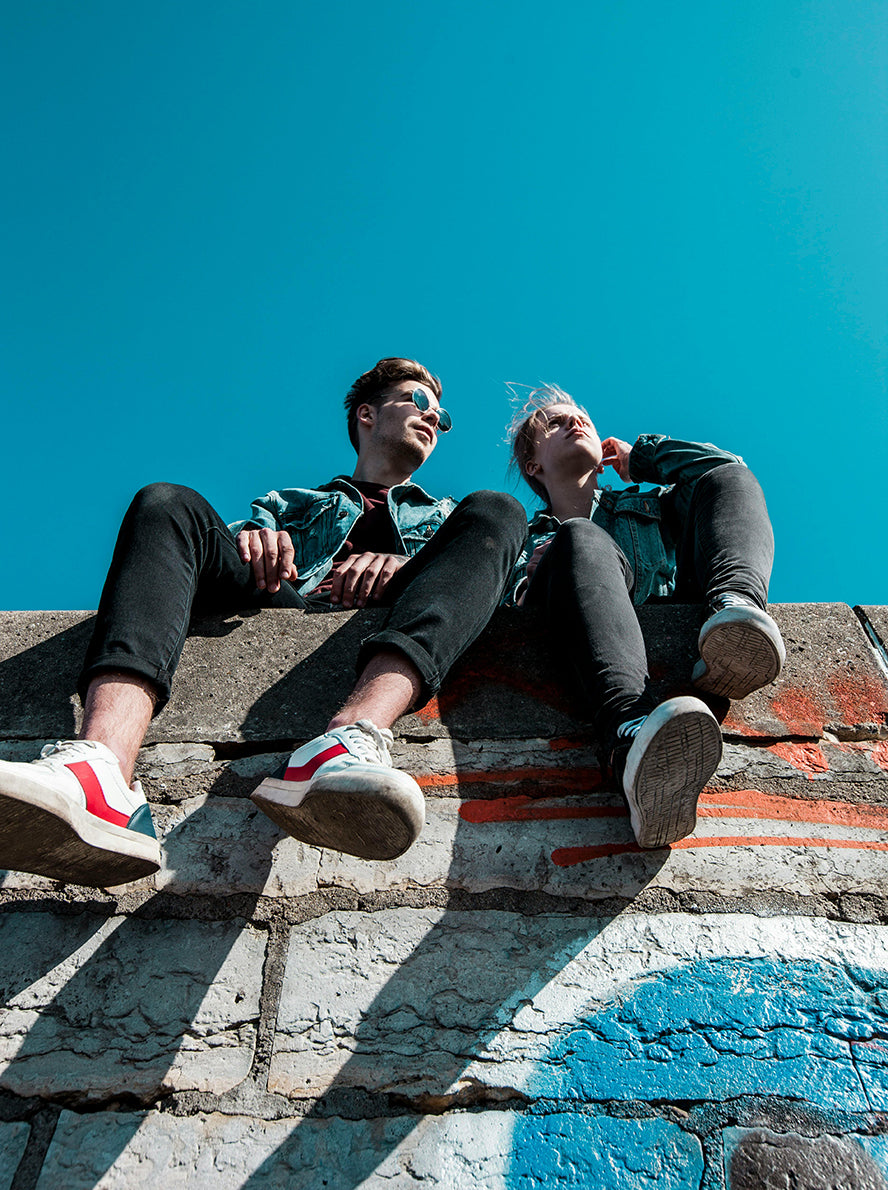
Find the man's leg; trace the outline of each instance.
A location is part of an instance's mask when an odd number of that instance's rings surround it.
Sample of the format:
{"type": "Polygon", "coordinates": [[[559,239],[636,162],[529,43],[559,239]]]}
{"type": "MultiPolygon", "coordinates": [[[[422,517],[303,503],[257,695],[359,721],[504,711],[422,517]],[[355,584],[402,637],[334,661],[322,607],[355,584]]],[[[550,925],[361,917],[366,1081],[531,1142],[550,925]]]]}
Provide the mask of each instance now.
{"type": "Polygon", "coordinates": [[[736,700],[772,682],[779,675],[786,653],[777,625],[766,611],[768,586],[774,555],[774,538],[762,490],[751,471],[739,464],[726,464],[707,473],[694,484],[686,510],[677,504],[677,600],[704,600],[709,611],[697,641],[701,656],[691,679],[700,690],[736,700]]]}
{"type": "Polygon", "coordinates": [[[641,847],[662,847],[683,837],[695,829],[697,797],[717,766],[722,751],[719,727],[708,708],[696,698],[674,698],[657,707],[650,691],[644,642],[631,597],[635,579],[630,564],[612,537],[589,521],[574,519],[562,525],[539,564],[528,591],[526,606],[540,608],[546,616],[558,655],[569,664],[597,731],[602,769],[609,767],[627,800],[634,833],[641,847]]]}
{"type": "Polygon", "coordinates": [[[158,870],[159,853],[147,804],[138,785],[131,787],[133,765],[150,719],[168,698],[193,607],[207,612],[251,606],[301,606],[300,598],[287,583],[275,597],[256,593],[250,566],[240,562],[232,536],[210,505],[191,489],[158,483],[139,492],[123,520],[79,686],[85,710],[79,741],[63,741],[46,749],[42,759],[26,765],[0,761],[0,866],[98,886],[124,883],[158,870]]]}
{"type": "Polygon", "coordinates": [[[392,741],[390,729],[398,717],[415,704],[435,694],[451,665],[482,631],[498,605],[526,535],[526,517],[518,501],[500,492],[477,492],[465,499],[421,551],[399,570],[385,596],[392,609],[382,630],[363,643],[358,660],[358,682],[345,704],[333,718],[326,734],[293,753],[283,778],[266,778],[253,796],[257,804],[285,830],[304,841],[372,859],[395,858],[417,839],[424,823],[424,801],[414,778],[392,769],[388,749],[392,741]]]}

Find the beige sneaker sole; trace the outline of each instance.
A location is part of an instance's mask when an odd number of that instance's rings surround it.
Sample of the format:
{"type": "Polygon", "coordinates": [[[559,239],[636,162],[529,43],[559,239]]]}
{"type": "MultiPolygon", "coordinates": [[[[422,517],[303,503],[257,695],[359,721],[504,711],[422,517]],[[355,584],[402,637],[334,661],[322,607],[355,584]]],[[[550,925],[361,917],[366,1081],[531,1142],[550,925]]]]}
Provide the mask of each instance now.
{"type": "Polygon", "coordinates": [[[14,773],[4,772],[0,763],[0,868],[28,873],[91,887],[110,887],[135,881],[158,871],[161,865],[159,843],[150,836],[105,822],[73,803],[62,794],[14,773]]]}
{"type": "Polygon", "coordinates": [[[717,769],[722,753],[722,739],[719,724],[706,706],[696,698],[685,696],[669,700],[656,708],[643,723],[627,757],[623,778],[623,788],[630,810],[631,825],[640,846],[646,849],[665,847],[691,834],[695,828],[697,803],[701,791],[717,769]]]}
{"type": "Polygon", "coordinates": [[[391,860],[403,854],[419,837],[425,822],[425,803],[421,790],[409,775],[394,769],[381,769],[377,766],[364,770],[350,765],[347,770],[325,774],[315,779],[306,794],[294,792],[293,783],[277,778],[266,778],[252,795],[252,800],[265,814],[290,835],[313,846],[327,848],[369,860],[391,860]]]}

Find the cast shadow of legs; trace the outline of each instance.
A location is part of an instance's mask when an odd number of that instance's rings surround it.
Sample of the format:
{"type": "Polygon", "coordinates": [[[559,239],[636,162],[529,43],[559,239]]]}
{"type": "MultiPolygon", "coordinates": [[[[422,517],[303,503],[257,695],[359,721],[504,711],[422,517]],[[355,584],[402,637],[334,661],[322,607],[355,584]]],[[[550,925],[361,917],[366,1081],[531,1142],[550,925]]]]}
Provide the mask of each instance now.
{"type": "MultiPolygon", "coordinates": [[[[390,908],[380,912],[338,913],[294,930],[291,939],[268,1089],[300,1100],[322,1094],[284,1142],[243,1185],[259,1188],[279,1184],[282,1175],[311,1161],[317,1142],[302,1131],[332,1117],[359,1119],[394,1115],[391,1129],[373,1131],[372,1146],[355,1137],[338,1167],[324,1166],[325,1190],[355,1190],[428,1114],[456,1107],[522,1103],[522,1076],[514,1074],[516,1061],[528,1071],[544,1051],[532,1027],[518,1024],[522,1012],[614,918],[613,898],[605,909],[579,896],[558,899],[501,888],[473,895],[466,879],[466,856],[472,856],[480,874],[474,888],[484,887],[485,855],[490,862],[515,836],[488,819],[480,830],[477,815],[456,815],[451,860],[443,885],[449,892],[447,908],[390,908]]],[[[609,865],[620,866],[620,908],[624,907],[656,876],[668,853],[661,851],[616,858],[601,856],[589,883],[607,888],[609,865]]],[[[627,816],[619,820],[590,818],[565,823],[564,843],[591,846],[605,839],[619,851],[634,850],[627,816]]],[[[440,719],[456,739],[465,738],[466,716],[442,696],[440,719]]],[[[536,888],[548,886],[555,867],[550,855],[540,853],[535,868],[536,888]]],[[[466,689],[470,666],[451,675],[456,686],[466,689]]],[[[492,799],[508,791],[489,784],[485,796],[492,799]]],[[[472,781],[457,758],[455,778],[472,781]]],[[[526,671],[509,694],[527,689],[526,671]]]]}
{"type": "MultiPolygon", "coordinates": [[[[260,848],[253,847],[252,891],[236,893],[226,905],[210,907],[205,920],[194,920],[193,908],[170,888],[157,892],[130,915],[109,914],[107,903],[78,906],[79,912],[61,915],[51,903],[36,901],[0,918],[0,974],[7,1011],[4,1028],[5,1068],[0,1085],[20,1096],[34,1096],[73,1108],[137,1109],[182,1087],[222,1092],[249,1074],[258,1023],[260,984],[254,973],[263,967],[265,934],[245,928],[254,912],[280,832],[251,806],[239,813],[239,830],[265,841],[264,871],[260,848]]],[[[204,850],[218,832],[218,807],[202,805],[164,837],[165,868],[172,872],[193,868],[196,847],[204,850]]],[[[109,1168],[132,1134],[115,1133],[116,1149],[105,1154],[109,1168]]]]}

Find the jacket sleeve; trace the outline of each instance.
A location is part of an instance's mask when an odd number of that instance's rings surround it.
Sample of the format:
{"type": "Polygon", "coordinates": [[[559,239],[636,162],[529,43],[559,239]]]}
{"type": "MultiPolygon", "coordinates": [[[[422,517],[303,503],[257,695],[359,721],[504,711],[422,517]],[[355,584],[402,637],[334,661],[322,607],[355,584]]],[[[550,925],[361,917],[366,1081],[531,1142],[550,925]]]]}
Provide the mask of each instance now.
{"type": "Polygon", "coordinates": [[[641,434],[635,443],[629,457],[629,468],[632,481],[642,483],[653,483],[667,485],[693,482],[714,468],[729,463],[745,465],[742,458],[708,443],[690,442],[654,434],[641,434]]]}
{"type": "Polygon", "coordinates": [[[279,492],[273,491],[253,501],[251,505],[251,515],[244,520],[233,522],[228,527],[231,533],[236,536],[242,529],[261,529],[266,528],[278,530],[283,527],[280,515],[282,502],[279,492]]]}

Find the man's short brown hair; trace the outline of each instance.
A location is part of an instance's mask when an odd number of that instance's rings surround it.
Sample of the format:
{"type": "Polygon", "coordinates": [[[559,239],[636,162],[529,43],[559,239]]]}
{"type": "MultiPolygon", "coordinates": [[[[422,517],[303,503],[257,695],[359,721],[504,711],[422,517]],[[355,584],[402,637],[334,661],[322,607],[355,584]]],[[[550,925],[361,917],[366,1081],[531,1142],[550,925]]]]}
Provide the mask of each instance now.
{"type": "Polygon", "coordinates": [[[352,385],[345,398],[345,406],[347,413],[349,438],[356,451],[360,451],[357,429],[357,408],[364,403],[374,405],[381,402],[394,384],[406,380],[414,380],[429,387],[440,403],[442,392],[441,380],[417,361],[400,357],[387,357],[378,361],[373,368],[361,375],[352,385]]]}

